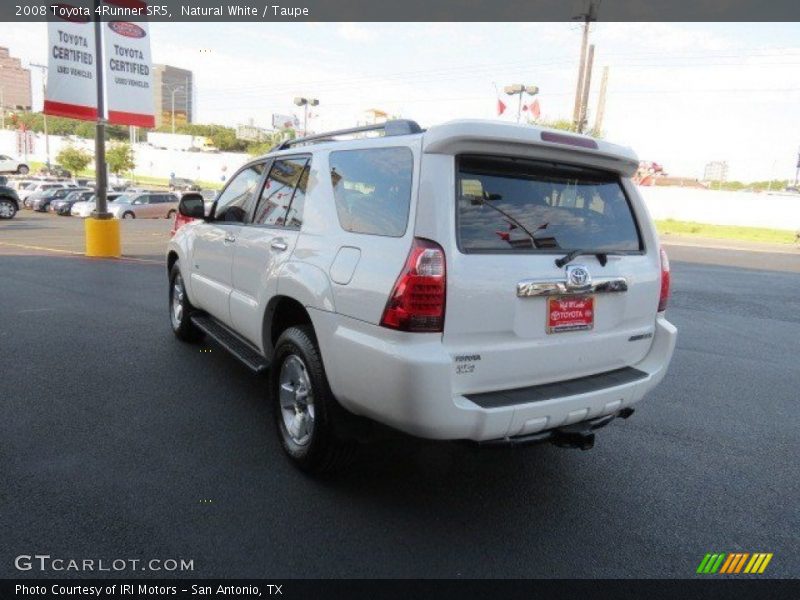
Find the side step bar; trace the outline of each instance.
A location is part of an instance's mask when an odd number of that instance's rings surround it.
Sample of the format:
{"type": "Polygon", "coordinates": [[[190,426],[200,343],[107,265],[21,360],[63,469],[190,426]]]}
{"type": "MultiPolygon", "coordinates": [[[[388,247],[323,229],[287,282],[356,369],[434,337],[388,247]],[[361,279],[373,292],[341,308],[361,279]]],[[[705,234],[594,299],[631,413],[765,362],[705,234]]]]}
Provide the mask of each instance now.
{"type": "Polygon", "coordinates": [[[261,355],[256,348],[209,315],[200,313],[191,315],[190,319],[195,326],[215,341],[256,374],[266,373],[270,364],[268,360],[261,355]]]}

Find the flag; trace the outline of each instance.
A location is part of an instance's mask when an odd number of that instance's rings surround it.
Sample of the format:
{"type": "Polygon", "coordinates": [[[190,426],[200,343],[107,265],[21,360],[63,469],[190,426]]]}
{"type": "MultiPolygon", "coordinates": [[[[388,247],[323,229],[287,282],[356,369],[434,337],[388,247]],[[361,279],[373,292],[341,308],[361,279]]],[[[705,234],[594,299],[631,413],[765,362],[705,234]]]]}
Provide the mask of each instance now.
{"type": "Polygon", "coordinates": [[[506,105],[502,102],[502,100],[498,98],[497,101],[497,112],[498,116],[502,115],[506,109],[506,105]]]}
{"type": "Polygon", "coordinates": [[[532,115],[534,119],[538,119],[540,116],[540,106],[537,98],[532,104],[530,109],[532,115]]]}

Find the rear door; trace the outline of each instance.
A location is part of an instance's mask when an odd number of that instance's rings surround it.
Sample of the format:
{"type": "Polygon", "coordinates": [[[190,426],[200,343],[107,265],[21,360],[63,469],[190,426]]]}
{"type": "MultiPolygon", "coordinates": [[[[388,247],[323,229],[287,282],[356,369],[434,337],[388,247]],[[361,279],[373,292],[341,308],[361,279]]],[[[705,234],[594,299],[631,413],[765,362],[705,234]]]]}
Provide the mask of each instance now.
{"type": "Polygon", "coordinates": [[[194,236],[192,252],[191,294],[193,303],[202,308],[224,323],[231,325],[229,302],[232,286],[232,268],[235,245],[262,182],[265,166],[263,161],[246,166],[233,176],[216,200],[209,220],[199,223],[193,228],[194,236]]]}
{"type": "Polygon", "coordinates": [[[448,288],[444,340],[460,368],[454,368],[455,389],[463,393],[513,388],[570,379],[633,365],[642,359],[649,348],[658,300],[660,272],[655,248],[645,248],[633,208],[618,174],[524,159],[470,155],[455,158],[455,239],[448,254],[448,288]],[[566,265],[558,266],[555,261],[576,249],[600,254],[579,255],[566,265]]]}
{"type": "Polygon", "coordinates": [[[293,252],[302,224],[311,157],[307,155],[276,158],[272,164],[252,216],[247,225],[242,227],[236,245],[233,267],[233,289],[230,299],[231,318],[234,328],[258,347],[262,344],[262,322],[266,303],[277,293],[278,279],[281,268],[293,252]]]}

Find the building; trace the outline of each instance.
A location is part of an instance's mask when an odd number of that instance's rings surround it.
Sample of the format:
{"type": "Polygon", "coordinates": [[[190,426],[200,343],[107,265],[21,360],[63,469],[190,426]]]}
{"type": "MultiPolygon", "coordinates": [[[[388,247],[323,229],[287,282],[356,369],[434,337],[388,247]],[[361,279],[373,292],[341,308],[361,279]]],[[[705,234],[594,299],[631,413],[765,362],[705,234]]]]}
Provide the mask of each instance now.
{"type": "Polygon", "coordinates": [[[171,125],[173,117],[173,99],[174,101],[174,118],[176,126],[194,122],[194,84],[192,71],[162,64],[153,64],[153,73],[154,105],[156,127],[167,126],[171,125]]]}
{"type": "Polygon", "coordinates": [[[264,128],[256,126],[253,119],[249,119],[247,124],[238,124],[236,130],[236,138],[242,140],[252,142],[261,143],[271,139],[273,133],[264,128]]]}
{"type": "Polygon", "coordinates": [[[32,103],[31,86],[31,74],[29,69],[22,68],[20,59],[11,57],[8,48],[0,47],[0,106],[4,110],[31,110],[32,103]]]}
{"type": "Polygon", "coordinates": [[[727,181],[728,171],[728,164],[724,161],[714,161],[706,164],[703,179],[704,181],[721,182],[727,181]]]}

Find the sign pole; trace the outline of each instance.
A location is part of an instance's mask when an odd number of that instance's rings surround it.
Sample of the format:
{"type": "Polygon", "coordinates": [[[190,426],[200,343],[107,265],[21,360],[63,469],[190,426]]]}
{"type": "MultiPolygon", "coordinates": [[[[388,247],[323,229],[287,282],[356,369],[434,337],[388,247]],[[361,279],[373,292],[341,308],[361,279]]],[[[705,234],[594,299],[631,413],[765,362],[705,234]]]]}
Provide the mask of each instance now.
{"type": "Polygon", "coordinates": [[[99,9],[102,0],[94,0],[95,14],[94,28],[95,36],[95,53],[97,96],[97,103],[95,153],[96,178],[95,195],[95,209],[85,221],[86,256],[110,258],[121,256],[120,224],[107,209],[107,170],[105,150],[105,118],[104,69],[102,27],[99,9]]]}
{"type": "Polygon", "coordinates": [[[100,0],[94,0],[95,12],[95,55],[97,90],[97,113],[95,147],[96,181],[96,199],[95,210],[92,215],[93,218],[103,220],[113,218],[107,210],[107,168],[105,156],[105,116],[103,74],[104,68],[102,33],[102,22],[99,15],[100,0]]]}

